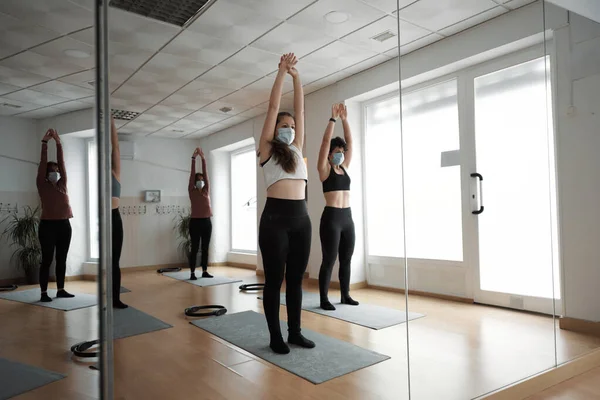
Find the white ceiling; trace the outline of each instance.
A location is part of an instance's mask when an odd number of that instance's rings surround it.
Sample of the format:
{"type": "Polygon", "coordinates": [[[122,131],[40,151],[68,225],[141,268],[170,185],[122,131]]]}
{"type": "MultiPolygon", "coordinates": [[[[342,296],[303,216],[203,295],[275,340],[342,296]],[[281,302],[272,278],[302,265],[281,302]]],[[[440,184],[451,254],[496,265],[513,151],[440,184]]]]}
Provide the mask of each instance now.
{"type": "MultiPolygon", "coordinates": [[[[434,42],[534,1],[524,0],[400,0],[400,9],[396,14],[396,0],[218,0],[194,22],[184,29],[111,8],[109,15],[111,107],[143,113],[131,122],[119,121],[120,133],[178,138],[195,138],[205,136],[264,113],[280,55],[285,52],[294,52],[302,58],[298,66],[307,94],[371,67],[434,42]],[[380,43],[370,38],[389,29],[397,34],[397,14],[401,20],[400,52],[396,37],[380,43]],[[346,23],[330,24],[323,17],[330,11],[341,11],[351,15],[346,23]],[[234,110],[226,114],[220,111],[223,106],[234,110]]],[[[95,79],[94,62],[93,0],[1,0],[0,5],[0,114],[39,119],[93,106],[94,87],[89,83],[95,79]],[[90,58],[75,58],[65,55],[64,50],[78,50],[92,54],[90,58]]],[[[288,79],[284,88],[283,109],[292,107],[291,83],[288,79]]]]}

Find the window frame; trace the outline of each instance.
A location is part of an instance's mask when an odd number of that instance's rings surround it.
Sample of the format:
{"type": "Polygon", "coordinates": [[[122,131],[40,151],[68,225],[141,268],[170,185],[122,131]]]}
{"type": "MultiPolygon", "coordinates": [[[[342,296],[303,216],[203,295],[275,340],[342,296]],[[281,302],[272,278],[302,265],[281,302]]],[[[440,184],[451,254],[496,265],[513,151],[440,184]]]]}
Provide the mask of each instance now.
{"type": "MultiPolygon", "coordinates": [[[[94,210],[92,210],[91,203],[92,198],[91,193],[92,188],[90,176],[91,172],[90,163],[90,156],[91,146],[93,145],[97,146],[93,138],[90,138],[85,141],[86,145],[86,173],[87,177],[86,182],[86,202],[87,224],[88,228],[86,234],[86,257],[89,262],[99,262],[99,253],[97,257],[93,257],[91,253],[92,251],[92,242],[91,244],[92,236],[92,225],[91,221],[94,210]]],[[[97,193],[97,187],[96,190],[97,193]]]]}
{"type": "MultiPolygon", "coordinates": [[[[234,232],[233,209],[234,206],[233,201],[233,161],[234,157],[246,153],[250,153],[250,152],[254,155],[256,154],[256,150],[255,145],[250,145],[231,151],[229,154],[229,179],[230,183],[229,187],[230,193],[230,207],[229,211],[230,221],[229,228],[230,248],[229,253],[239,254],[256,255],[258,254],[258,243],[256,244],[257,248],[256,250],[244,249],[238,249],[233,246],[233,230],[234,232]]],[[[255,197],[259,196],[257,189],[255,197]]],[[[257,224],[257,231],[258,229],[258,222],[257,224]]],[[[255,164],[252,165],[256,168],[255,164]]]]}

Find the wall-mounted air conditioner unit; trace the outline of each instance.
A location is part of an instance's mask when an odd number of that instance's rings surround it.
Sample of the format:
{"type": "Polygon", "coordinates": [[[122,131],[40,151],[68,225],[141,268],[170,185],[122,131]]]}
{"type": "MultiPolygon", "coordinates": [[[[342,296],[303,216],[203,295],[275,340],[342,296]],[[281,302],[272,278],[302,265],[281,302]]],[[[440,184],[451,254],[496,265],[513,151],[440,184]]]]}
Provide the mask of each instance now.
{"type": "Polygon", "coordinates": [[[129,141],[119,141],[120,157],[121,159],[126,160],[134,160],[135,158],[135,142],[129,141]]]}

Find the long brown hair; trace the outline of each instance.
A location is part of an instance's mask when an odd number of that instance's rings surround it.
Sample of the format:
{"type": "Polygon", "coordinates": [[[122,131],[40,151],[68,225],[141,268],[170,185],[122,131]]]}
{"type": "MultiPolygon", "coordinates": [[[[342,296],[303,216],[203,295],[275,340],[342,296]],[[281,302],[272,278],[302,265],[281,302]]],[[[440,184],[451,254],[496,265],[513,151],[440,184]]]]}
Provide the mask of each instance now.
{"type": "MultiPolygon", "coordinates": [[[[277,164],[281,166],[284,171],[288,173],[293,173],[296,169],[297,164],[297,160],[295,155],[288,145],[281,142],[275,138],[271,143],[272,148],[271,150],[272,156],[277,164]]],[[[280,123],[281,119],[284,117],[290,117],[295,120],[294,116],[287,112],[279,112],[277,116],[276,125],[280,123]]]]}

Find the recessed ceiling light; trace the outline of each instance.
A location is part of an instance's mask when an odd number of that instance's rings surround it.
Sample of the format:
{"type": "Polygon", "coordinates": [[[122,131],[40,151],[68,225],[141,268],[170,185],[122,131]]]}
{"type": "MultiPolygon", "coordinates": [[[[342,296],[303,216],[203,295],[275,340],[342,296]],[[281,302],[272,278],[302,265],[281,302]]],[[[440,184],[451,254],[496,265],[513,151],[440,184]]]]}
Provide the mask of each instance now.
{"type": "Polygon", "coordinates": [[[80,59],[89,58],[91,54],[85,51],[73,49],[66,49],[68,50],[64,50],[64,54],[70,57],[80,59]]]}
{"type": "Polygon", "coordinates": [[[234,109],[231,107],[223,107],[219,109],[220,111],[224,113],[228,113],[232,111],[234,109]]]}
{"type": "Polygon", "coordinates": [[[349,20],[351,16],[347,13],[339,11],[332,11],[328,13],[324,16],[324,17],[327,22],[334,24],[340,24],[345,22],[349,20]]]}

